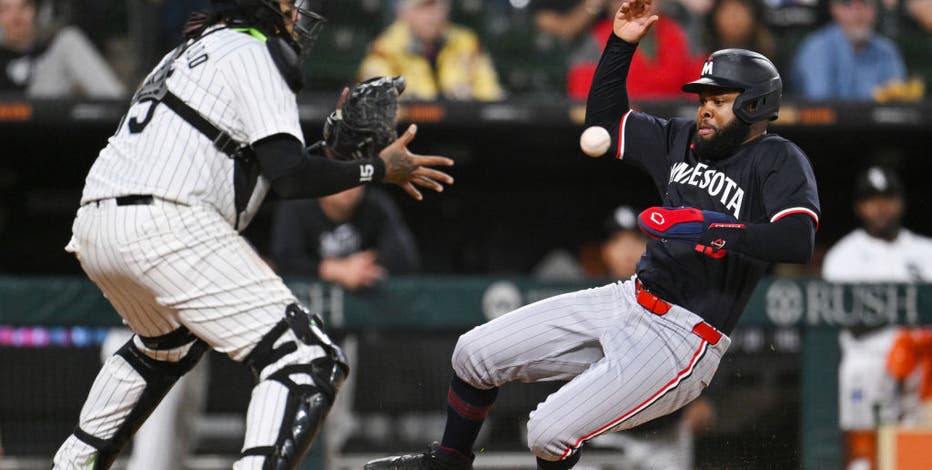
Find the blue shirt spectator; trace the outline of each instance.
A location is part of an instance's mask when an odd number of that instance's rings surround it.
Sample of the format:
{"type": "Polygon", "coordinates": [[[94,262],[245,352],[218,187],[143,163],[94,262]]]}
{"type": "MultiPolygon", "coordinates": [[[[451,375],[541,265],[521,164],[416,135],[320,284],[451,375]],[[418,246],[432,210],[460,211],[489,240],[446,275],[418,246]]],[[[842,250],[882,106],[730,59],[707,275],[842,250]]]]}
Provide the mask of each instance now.
{"type": "Polygon", "coordinates": [[[876,7],[871,0],[833,0],[830,8],[834,22],[809,35],[800,46],[795,58],[791,75],[793,88],[804,98],[816,100],[836,99],[849,100],[871,100],[874,90],[887,84],[892,80],[906,80],[906,70],[900,52],[891,40],[875,33],[876,7]]]}

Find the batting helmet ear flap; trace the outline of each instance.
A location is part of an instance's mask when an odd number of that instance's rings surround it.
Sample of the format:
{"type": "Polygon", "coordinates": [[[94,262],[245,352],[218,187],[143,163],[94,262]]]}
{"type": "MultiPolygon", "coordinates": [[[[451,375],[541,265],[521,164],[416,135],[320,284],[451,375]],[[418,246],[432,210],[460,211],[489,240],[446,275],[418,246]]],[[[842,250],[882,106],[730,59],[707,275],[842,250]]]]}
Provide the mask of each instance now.
{"type": "Polygon", "coordinates": [[[772,79],[770,83],[760,86],[746,88],[736,99],[734,105],[734,112],[737,117],[747,124],[763,120],[773,120],[777,119],[782,93],[782,81],[778,75],[772,79]],[[763,94],[757,94],[763,89],[769,89],[770,91],[763,94]]]}

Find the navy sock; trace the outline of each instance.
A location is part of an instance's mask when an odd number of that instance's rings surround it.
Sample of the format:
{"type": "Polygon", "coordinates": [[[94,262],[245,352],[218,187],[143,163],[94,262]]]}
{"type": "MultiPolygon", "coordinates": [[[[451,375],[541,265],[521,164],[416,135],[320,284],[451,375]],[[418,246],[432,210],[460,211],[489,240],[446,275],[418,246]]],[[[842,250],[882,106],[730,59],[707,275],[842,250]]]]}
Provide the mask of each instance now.
{"type": "Polygon", "coordinates": [[[537,466],[538,470],[564,470],[573,468],[580,458],[581,451],[578,449],[565,459],[558,461],[547,461],[537,457],[537,466]]]}
{"type": "Polygon", "coordinates": [[[447,420],[445,429],[441,444],[441,450],[469,458],[471,457],[473,446],[486,416],[497,396],[498,388],[484,390],[476,388],[468,384],[454,374],[448,393],[447,420]]]}

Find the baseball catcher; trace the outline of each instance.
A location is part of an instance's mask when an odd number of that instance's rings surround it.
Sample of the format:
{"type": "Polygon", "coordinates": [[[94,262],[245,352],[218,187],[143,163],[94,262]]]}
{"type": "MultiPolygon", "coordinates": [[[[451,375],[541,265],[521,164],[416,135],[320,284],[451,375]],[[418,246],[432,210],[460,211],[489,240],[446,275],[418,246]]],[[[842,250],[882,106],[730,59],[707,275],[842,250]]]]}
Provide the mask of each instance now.
{"type": "Polygon", "coordinates": [[[296,94],[302,86],[302,64],[324,19],[301,0],[214,0],[214,8],[191,16],[182,43],[163,58],[135,94],[126,115],[90,169],[67,249],[76,255],[86,273],[133,331],[135,336],[105,362],[90,391],[75,428],[54,456],[54,469],[107,470],[166,393],[210,349],[225,353],[251,370],[256,380],[246,415],[246,433],[235,470],[295,469],[322,426],[348,369],[345,357],[324,331],[323,321],[300,305],[294,295],[240,234],[270,192],[282,199],[313,198],[376,182],[396,184],[417,200],[423,198],[417,187],[441,191],[453,178],[432,167],[453,165],[446,157],[414,155],[406,148],[417,132],[413,124],[399,138],[394,131],[397,95],[404,87],[399,79],[378,80],[355,87],[328,123],[327,141],[307,148],[300,126],[296,94]]]}

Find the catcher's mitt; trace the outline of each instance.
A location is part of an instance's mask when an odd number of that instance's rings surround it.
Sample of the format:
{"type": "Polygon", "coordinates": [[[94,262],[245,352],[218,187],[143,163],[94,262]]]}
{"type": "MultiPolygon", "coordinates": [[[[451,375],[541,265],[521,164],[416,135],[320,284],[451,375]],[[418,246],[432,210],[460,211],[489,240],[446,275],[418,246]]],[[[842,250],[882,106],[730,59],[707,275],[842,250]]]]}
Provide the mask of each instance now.
{"type": "Polygon", "coordinates": [[[354,85],[349,92],[343,104],[327,118],[324,128],[324,143],[334,158],[342,160],[349,160],[374,157],[384,148],[397,139],[396,120],[399,95],[405,90],[405,79],[400,76],[395,77],[377,77],[354,85]]]}

